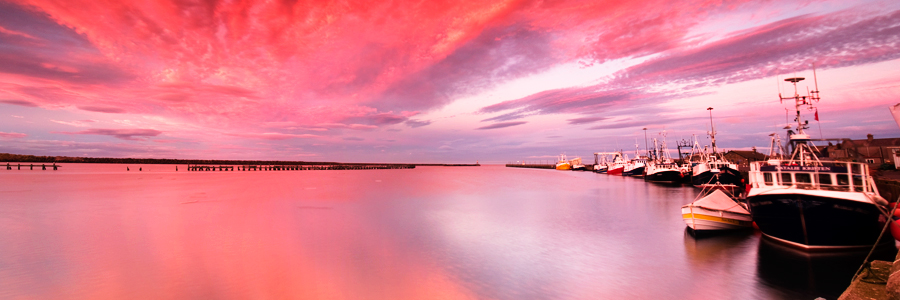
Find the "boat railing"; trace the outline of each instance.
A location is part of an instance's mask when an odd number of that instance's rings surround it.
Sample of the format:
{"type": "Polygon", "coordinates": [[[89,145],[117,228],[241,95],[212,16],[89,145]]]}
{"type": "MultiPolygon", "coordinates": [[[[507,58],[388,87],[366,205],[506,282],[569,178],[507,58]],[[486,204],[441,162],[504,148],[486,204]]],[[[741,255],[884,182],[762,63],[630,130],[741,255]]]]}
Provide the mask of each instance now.
{"type": "Polygon", "coordinates": [[[874,186],[874,181],[870,175],[867,164],[852,162],[824,162],[818,161],[814,164],[803,164],[799,161],[791,160],[771,160],[769,161],[753,162],[750,167],[749,182],[753,188],[770,186],[787,188],[788,187],[811,190],[819,190],[853,192],[877,192],[874,186]]]}

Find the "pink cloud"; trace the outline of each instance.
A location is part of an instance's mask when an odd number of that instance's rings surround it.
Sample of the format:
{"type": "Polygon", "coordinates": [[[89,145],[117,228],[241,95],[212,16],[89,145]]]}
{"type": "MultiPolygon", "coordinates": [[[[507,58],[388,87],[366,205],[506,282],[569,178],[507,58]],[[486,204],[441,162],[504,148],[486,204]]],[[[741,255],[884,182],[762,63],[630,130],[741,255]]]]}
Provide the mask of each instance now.
{"type": "Polygon", "coordinates": [[[0,132],[0,137],[7,138],[22,138],[27,136],[27,134],[21,133],[14,133],[0,132]]]}
{"type": "Polygon", "coordinates": [[[296,138],[316,138],[320,136],[309,134],[294,134],[274,133],[270,132],[268,133],[229,133],[225,135],[240,137],[256,139],[273,140],[284,140],[296,138]]]}
{"type": "Polygon", "coordinates": [[[54,132],[57,133],[83,135],[102,135],[111,136],[125,140],[143,140],[140,138],[144,138],[157,136],[163,132],[152,129],[87,129],[79,132],[54,132]]]}
{"type": "MultiPolygon", "coordinates": [[[[518,119],[530,114],[580,113],[584,114],[607,113],[632,107],[638,102],[644,105],[703,94],[700,89],[777,75],[787,70],[797,71],[810,69],[814,62],[819,69],[833,68],[867,64],[900,58],[900,11],[893,13],[866,18],[844,12],[821,16],[806,15],[756,27],[702,46],[664,52],[658,57],[618,72],[607,82],[597,85],[549,90],[518,99],[506,101],[482,108],[481,113],[507,112],[484,121],[498,121],[518,119]],[[674,89],[655,88],[650,93],[648,87],[661,84],[679,84],[682,88],[674,89]]],[[[639,125],[626,123],[591,127],[595,129],[618,128],[639,125]]],[[[653,115],[657,110],[644,110],[642,114],[653,115]]],[[[646,116],[644,123],[660,121],[646,116]]]]}
{"type": "Polygon", "coordinates": [[[497,129],[521,125],[528,123],[524,121],[515,121],[513,122],[501,122],[490,125],[484,126],[477,128],[479,130],[497,129]]]}

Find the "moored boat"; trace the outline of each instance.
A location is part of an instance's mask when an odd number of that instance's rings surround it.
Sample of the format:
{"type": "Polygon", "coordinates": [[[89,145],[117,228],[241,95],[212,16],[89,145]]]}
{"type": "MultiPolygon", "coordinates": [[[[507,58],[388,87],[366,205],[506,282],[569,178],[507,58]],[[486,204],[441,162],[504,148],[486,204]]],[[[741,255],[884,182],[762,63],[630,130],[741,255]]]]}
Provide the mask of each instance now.
{"type": "Polygon", "coordinates": [[[673,183],[680,183],[685,181],[685,177],[690,178],[690,174],[687,169],[675,163],[669,155],[665,140],[665,133],[662,133],[663,137],[663,141],[658,146],[657,139],[654,138],[653,144],[656,155],[654,159],[648,162],[645,171],[645,180],[650,182],[673,183]]]}
{"type": "Polygon", "coordinates": [[[608,163],[607,174],[610,175],[622,175],[626,163],[627,157],[623,153],[619,152],[615,152],[612,161],[608,163]]]}
{"type": "Polygon", "coordinates": [[[564,154],[560,154],[557,164],[555,165],[555,169],[558,170],[571,170],[572,166],[568,160],[566,159],[566,155],[564,154]]]}
{"type": "Polygon", "coordinates": [[[751,214],[744,205],[736,201],[720,188],[709,188],[707,193],[702,197],[692,203],[682,206],[681,210],[683,219],[687,226],[695,231],[746,229],[752,227],[751,214]]]}
{"type": "Polygon", "coordinates": [[[611,152],[598,152],[594,153],[595,163],[593,167],[593,171],[599,173],[606,173],[609,168],[608,155],[614,155],[617,153],[611,152]]]}
{"type": "Polygon", "coordinates": [[[700,160],[694,163],[692,167],[691,183],[696,187],[703,188],[709,186],[716,186],[734,189],[740,187],[743,178],[736,165],[723,157],[717,150],[715,136],[716,134],[712,120],[712,107],[708,108],[710,112],[711,131],[709,133],[711,140],[711,150],[700,152],[700,160]]]}
{"type": "Polygon", "coordinates": [[[747,197],[753,219],[764,235],[776,241],[806,250],[820,250],[862,247],[870,247],[877,241],[885,220],[884,213],[887,203],[879,194],[866,164],[853,162],[820,161],[816,154],[816,148],[810,144],[810,136],[803,131],[809,127],[800,117],[801,107],[815,108],[811,104],[819,100],[817,88],[807,96],[798,96],[795,84],[805,78],[798,77],[785,79],[795,85],[795,95],[781,100],[794,99],[796,108],[796,132],[789,130],[788,134],[792,148],[791,157],[751,163],[749,177],[750,188],[747,197]]]}

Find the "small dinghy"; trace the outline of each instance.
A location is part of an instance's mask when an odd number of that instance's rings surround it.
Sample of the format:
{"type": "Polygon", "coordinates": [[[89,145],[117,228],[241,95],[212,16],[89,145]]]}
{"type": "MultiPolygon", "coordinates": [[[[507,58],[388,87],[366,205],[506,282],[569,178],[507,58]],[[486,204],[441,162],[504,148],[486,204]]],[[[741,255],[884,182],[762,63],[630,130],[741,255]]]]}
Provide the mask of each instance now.
{"type": "Polygon", "coordinates": [[[750,213],[745,206],[735,200],[721,189],[712,189],[712,192],[693,202],[682,207],[682,213],[683,219],[689,228],[695,231],[724,230],[744,229],[752,227],[752,221],[750,213]]]}

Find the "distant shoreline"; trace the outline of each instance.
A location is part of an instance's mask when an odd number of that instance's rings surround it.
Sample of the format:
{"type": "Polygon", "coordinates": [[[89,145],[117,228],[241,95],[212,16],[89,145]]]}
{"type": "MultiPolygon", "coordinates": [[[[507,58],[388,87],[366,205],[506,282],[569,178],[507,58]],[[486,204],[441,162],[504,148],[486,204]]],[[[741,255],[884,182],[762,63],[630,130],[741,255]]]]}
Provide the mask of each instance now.
{"type": "Polygon", "coordinates": [[[120,164],[174,164],[219,165],[358,165],[404,165],[427,166],[480,166],[480,164],[437,164],[429,163],[425,164],[413,163],[352,163],[330,162],[300,161],[256,160],[212,160],[190,159],[163,159],[141,158],[114,158],[51,156],[22,155],[18,154],[0,153],[0,162],[8,163],[97,163],[120,164]]]}

